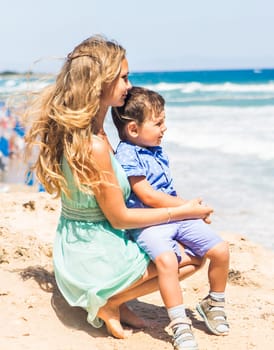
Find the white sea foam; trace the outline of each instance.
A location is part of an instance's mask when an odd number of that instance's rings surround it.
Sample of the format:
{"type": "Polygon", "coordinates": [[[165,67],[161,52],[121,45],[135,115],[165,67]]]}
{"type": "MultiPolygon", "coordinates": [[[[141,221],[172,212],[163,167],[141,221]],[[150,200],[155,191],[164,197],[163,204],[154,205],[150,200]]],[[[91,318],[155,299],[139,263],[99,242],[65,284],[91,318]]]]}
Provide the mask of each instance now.
{"type": "Polygon", "coordinates": [[[1,95],[4,96],[11,96],[27,92],[33,92],[38,91],[42,89],[48,85],[51,81],[49,78],[44,78],[36,79],[25,77],[24,78],[20,76],[18,77],[16,76],[12,78],[4,78],[0,79],[0,101],[1,99],[1,95]]]}
{"type": "Polygon", "coordinates": [[[18,92],[29,91],[36,91],[41,89],[48,85],[48,82],[27,81],[21,81],[19,84],[17,81],[13,80],[8,80],[4,85],[0,85],[0,93],[10,94],[18,92]]]}
{"type": "Polygon", "coordinates": [[[205,95],[199,96],[195,95],[191,96],[187,95],[174,98],[168,98],[168,103],[170,104],[174,103],[178,104],[179,103],[192,105],[191,104],[199,103],[201,106],[203,103],[207,105],[211,103],[213,104],[219,101],[225,104],[226,102],[231,103],[240,103],[245,101],[247,105],[247,103],[253,104],[259,101],[268,104],[268,100],[272,105],[274,98],[274,94],[256,94],[250,95],[244,94],[246,95],[233,94],[229,93],[230,94],[214,95],[205,95]]]}
{"type": "Polygon", "coordinates": [[[201,107],[167,107],[167,122],[168,130],[166,133],[166,139],[185,147],[189,147],[195,149],[211,150],[227,154],[233,154],[241,156],[251,156],[263,160],[267,160],[274,159],[273,135],[274,131],[274,106],[254,107],[250,108],[224,107],[205,106],[201,107]]]}
{"type": "Polygon", "coordinates": [[[239,93],[252,92],[256,92],[260,93],[267,92],[274,92],[274,82],[263,83],[257,84],[248,84],[232,83],[228,82],[216,84],[210,84],[195,82],[191,82],[187,83],[167,83],[149,84],[145,86],[151,89],[155,89],[161,92],[168,91],[178,90],[184,93],[207,92],[235,92],[239,93]]]}

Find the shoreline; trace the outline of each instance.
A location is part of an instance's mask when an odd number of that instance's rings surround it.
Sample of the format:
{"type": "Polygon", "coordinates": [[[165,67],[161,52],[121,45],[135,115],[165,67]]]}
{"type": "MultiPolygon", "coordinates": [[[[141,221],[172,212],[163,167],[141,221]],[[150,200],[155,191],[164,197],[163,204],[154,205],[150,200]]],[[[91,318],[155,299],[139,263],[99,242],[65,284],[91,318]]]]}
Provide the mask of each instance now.
{"type": "MultiPolygon", "coordinates": [[[[29,192],[29,187],[16,186],[9,192],[0,194],[2,204],[0,208],[1,221],[0,230],[0,279],[5,282],[0,285],[0,313],[5,316],[5,321],[0,330],[0,349],[18,350],[25,348],[32,350],[49,350],[71,349],[94,350],[139,350],[141,343],[144,350],[173,349],[170,338],[164,330],[168,323],[168,318],[159,293],[151,293],[129,304],[139,316],[157,323],[157,327],[134,331],[128,339],[120,340],[108,336],[105,327],[95,330],[86,321],[86,314],[84,310],[68,306],[60,294],[55,282],[52,263],[52,246],[60,210],[59,201],[53,199],[46,193],[29,192]]],[[[230,335],[223,337],[213,336],[206,331],[204,324],[195,311],[195,305],[208,293],[207,273],[205,267],[191,277],[181,282],[182,289],[188,314],[192,320],[193,328],[200,350],[230,350],[234,348],[263,350],[270,349],[273,341],[274,327],[274,253],[238,234],[228,233],[221,235],[230,242],[231,260],[227,293],[227,312],[231,330],[230,335]]]]}

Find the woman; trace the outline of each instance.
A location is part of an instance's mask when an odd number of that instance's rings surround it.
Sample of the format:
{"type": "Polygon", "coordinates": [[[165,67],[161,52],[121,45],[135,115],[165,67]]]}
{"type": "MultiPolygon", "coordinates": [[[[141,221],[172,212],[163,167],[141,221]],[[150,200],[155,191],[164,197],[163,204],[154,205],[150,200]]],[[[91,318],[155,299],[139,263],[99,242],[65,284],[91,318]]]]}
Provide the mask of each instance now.
{"type": "MultiPolygon", "coordinates": [[[[131,86],[128,77],[128,65],[124,49],[119,45],[100,36],[92,36],[76,47],[68,56],[54,84],[46,88],[33,102],[27,112],[27,116],[35,117],[26,137],[27,153],[38,146],[38,157],[32,168],[47,192],[61,198],[62,209],[54,245],[53,257],[56,280],[61,292],[70,305],[83,307],[88,313],[88,322],[99,328],[104,320],[109,333],[118,338],[124,338],[126,334],[120,322],[136,327],[141,327],[145,324],[126,306],[125,302],[159,289],[155,267],[146,254],[133,242],[127,239],[124,229],[143,227],[167,222],[184,218],[189,209],[184,205],[172,208],[142,209],[128,209],[124,203],[131,190],[125,174],[114,158],[111,146],[104,131],[104,121],[109,106],[122,106],[131,86]]],[[[183,251],[179,271],[180,280],[198,270],[202,259],[188,256],[183,251]]],[[[192,206],[195,211],[205,218],[212,212],[211,208],[203,206],[198,199],[192,206]]]]}

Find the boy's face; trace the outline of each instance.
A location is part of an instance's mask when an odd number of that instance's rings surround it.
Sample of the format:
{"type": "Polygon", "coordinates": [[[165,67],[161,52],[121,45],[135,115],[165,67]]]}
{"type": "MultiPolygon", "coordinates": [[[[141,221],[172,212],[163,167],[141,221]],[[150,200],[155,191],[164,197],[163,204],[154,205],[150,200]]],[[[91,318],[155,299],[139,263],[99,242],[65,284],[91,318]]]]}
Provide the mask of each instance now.
{"type": "Polygon", "coordinates": [[[165,123],[165,111],[163,110],[160,114],[153,116],[147,117],[143,123],[139,126],[137,126],[137,134],[135,139],[135,143],[140,146],[143,147],[148,147],[159,146],[161,143],[164,133],[167,129],[165,123]]]}

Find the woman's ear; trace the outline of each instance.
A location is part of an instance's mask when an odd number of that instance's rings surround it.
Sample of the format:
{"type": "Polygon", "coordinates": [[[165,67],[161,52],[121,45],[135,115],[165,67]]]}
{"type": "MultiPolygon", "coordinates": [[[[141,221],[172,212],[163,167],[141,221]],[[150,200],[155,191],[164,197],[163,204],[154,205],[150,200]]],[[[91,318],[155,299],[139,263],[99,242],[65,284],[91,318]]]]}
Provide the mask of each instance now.
{"type": "Polygon", "coordinates": [[[134,121],[130,121],[127,125],[127,131],[129,136],[133,138],[136,138],[138,135],[138,126],[136,122],[134,121]]]}

